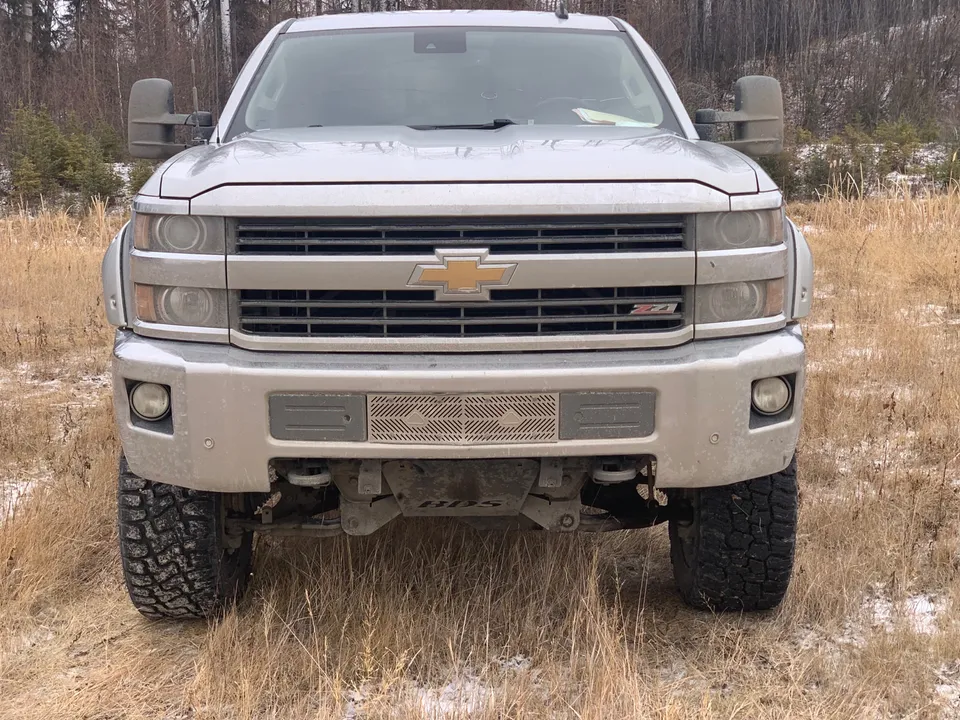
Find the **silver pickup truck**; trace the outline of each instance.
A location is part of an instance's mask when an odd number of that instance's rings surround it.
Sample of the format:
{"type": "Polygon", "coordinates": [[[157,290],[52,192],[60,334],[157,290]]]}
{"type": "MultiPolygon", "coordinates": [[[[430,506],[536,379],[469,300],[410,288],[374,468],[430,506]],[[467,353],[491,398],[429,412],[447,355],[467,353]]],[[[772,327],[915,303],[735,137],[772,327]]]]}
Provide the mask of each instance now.
{"type": "Polygon", "coordinates": [[[132,155],[164,161],[134,199],[131,219],[109,246],[102,266],[105,307],[117,330],[113,361],[115,411],[123,450],[119,471],[119,534],[125,579],[133,603],[145,616],[204,616],[221,611],[242,596],[251,575],[254,533],[366,536],[398,517],[451,517],[486,530],[623,531],[668,522],[676,584],[687,603],[712,610],[763,610],[779,604],[791,578],[797,522],[796,459],[805,377],[805,345],[797,321],[811,309],[813,269],[808,243],[785,214],[782,193],[752,158],[780,151],[784,102],[776,79],[750,76],[737,82],[733,109],[687,112],[662,62],[632,27],[616,18],[569,14],[479,11],[342,14],[285,21],[273,28],[250,55],[216,121],[210,112],[175,113],[171,83],[155,78],[135,83],[129,100],[129,145],[132,155]]]}

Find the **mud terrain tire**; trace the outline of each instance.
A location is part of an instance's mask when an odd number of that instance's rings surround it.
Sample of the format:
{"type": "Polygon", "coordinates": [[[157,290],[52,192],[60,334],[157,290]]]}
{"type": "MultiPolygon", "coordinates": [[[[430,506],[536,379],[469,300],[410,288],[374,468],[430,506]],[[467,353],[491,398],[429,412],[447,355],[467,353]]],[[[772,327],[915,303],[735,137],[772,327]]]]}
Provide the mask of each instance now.
{"type": "Polygon", "coordinates": [[[676,582],[684,601],[695,608],[716,611],[760,611],[774,608],[781,603],[790,582],[794,562],[798,509],[797,465],[794,457],[784,472],[732,485],[676,493],[670,500],[684,504],[684,518],[670,521],[671,558],[676,582]]]}
{"type": "Polygon", "coordinates": [[[230,544],[224,532],[225,498],[223,494],[188,489],[144,479],[131,472],[125,458],[121,457],[118,484],[118,511],[120,547],[124,577],[130,598],[140,613],[151,618],[203,618],[218,614],[241,597],[249,580],[252,557],[252,532],[246,532],[230,544]]]}

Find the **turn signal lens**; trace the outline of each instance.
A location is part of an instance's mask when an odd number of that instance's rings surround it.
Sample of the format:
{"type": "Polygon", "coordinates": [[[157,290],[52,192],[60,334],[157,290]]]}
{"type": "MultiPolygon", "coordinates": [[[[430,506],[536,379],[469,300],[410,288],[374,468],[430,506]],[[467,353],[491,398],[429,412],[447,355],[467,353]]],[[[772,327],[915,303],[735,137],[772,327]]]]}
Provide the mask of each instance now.
{"type": "Polygon", "coordinates": [[[154,302],[154,287],[147,285],[141,285],[137,284],[135,288],[137,315],[137,319],[148,322],[157,322],[156,312],[154,302]]]}
{"type": "Polygon", "coordinates": [[[784,281],[782,278],[766,282],[766,301],[765,305],[764,316],[769,317],[777,315],[784,311],[784,281]]]}

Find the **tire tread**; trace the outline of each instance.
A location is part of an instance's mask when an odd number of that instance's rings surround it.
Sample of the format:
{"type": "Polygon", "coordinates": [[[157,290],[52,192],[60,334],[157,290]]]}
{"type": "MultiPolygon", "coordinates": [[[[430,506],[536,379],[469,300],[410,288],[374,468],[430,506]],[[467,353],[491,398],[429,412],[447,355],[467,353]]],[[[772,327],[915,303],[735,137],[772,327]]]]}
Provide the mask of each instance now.
{"type": "Polygon", "coordinates": [[[125,458],[121,457],[118,481],[118,516],[120,551],[125,582],[130,598],[141,614],[151,618],[204,618],[223,610],[243,593],[249,576],[252,539],[246,538],[239,552],[225,553],[221,539],[220,500],[219,494],[148,481],[132,473],[125,458]]]}
{"type": "Polygon", "coordinates": [[[772,609],[782,603],[791,579],[795,555],[798,507],[797,465],[795,457],[784,471],[769,476],[725,486],[701,489],[694,510],[695,559],[691,565],[672,521],[670,529],[672,565],[680,592],[686,602],[694,608],[717,611],[759,611],[772,609]]]}

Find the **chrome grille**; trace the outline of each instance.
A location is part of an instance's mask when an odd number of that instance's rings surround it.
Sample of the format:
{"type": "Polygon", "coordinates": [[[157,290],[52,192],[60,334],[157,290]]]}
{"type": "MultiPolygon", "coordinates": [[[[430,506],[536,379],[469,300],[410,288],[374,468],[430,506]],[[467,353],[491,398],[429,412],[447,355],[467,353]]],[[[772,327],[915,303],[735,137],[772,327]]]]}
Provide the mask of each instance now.
{"type": "Polygon", "coordinates": [[[359,291],[329,290],[241,290],[237,295],[238,329],[253,335],[299,337],[483,336],[542,336],[576,334],[619,334],[664,332],[684,327],[687,302],[683,287],[596,288],[521,290],[492,290],[490,302],[437,302],[433,290],[359,291]],[[653,309],[662,314],[648,314],[653,309]]]}
{"type": "Polygon", "coordinates": [[[421,395],[385,394],[368,396],[368,438],[370,442],[455,445],[462,444],[502,444],[532,442],[556,442],[558,438],[558,396],[554,394],[503,394],[421,395]]]}
{"type": "Polygon", "coordinates": [[[689,246],[686,240],[686,218],[681,215],[644,215],[640,216],[500,219],[460,221],[451,218],[367,220],[328,219],[244,219],[236,225],[235,253],[250,255],[388,255],[433,254],[437,248],[458,247],[485,247],[493,254],[621,253],[630,252],[682,250],[689,246]]]}

